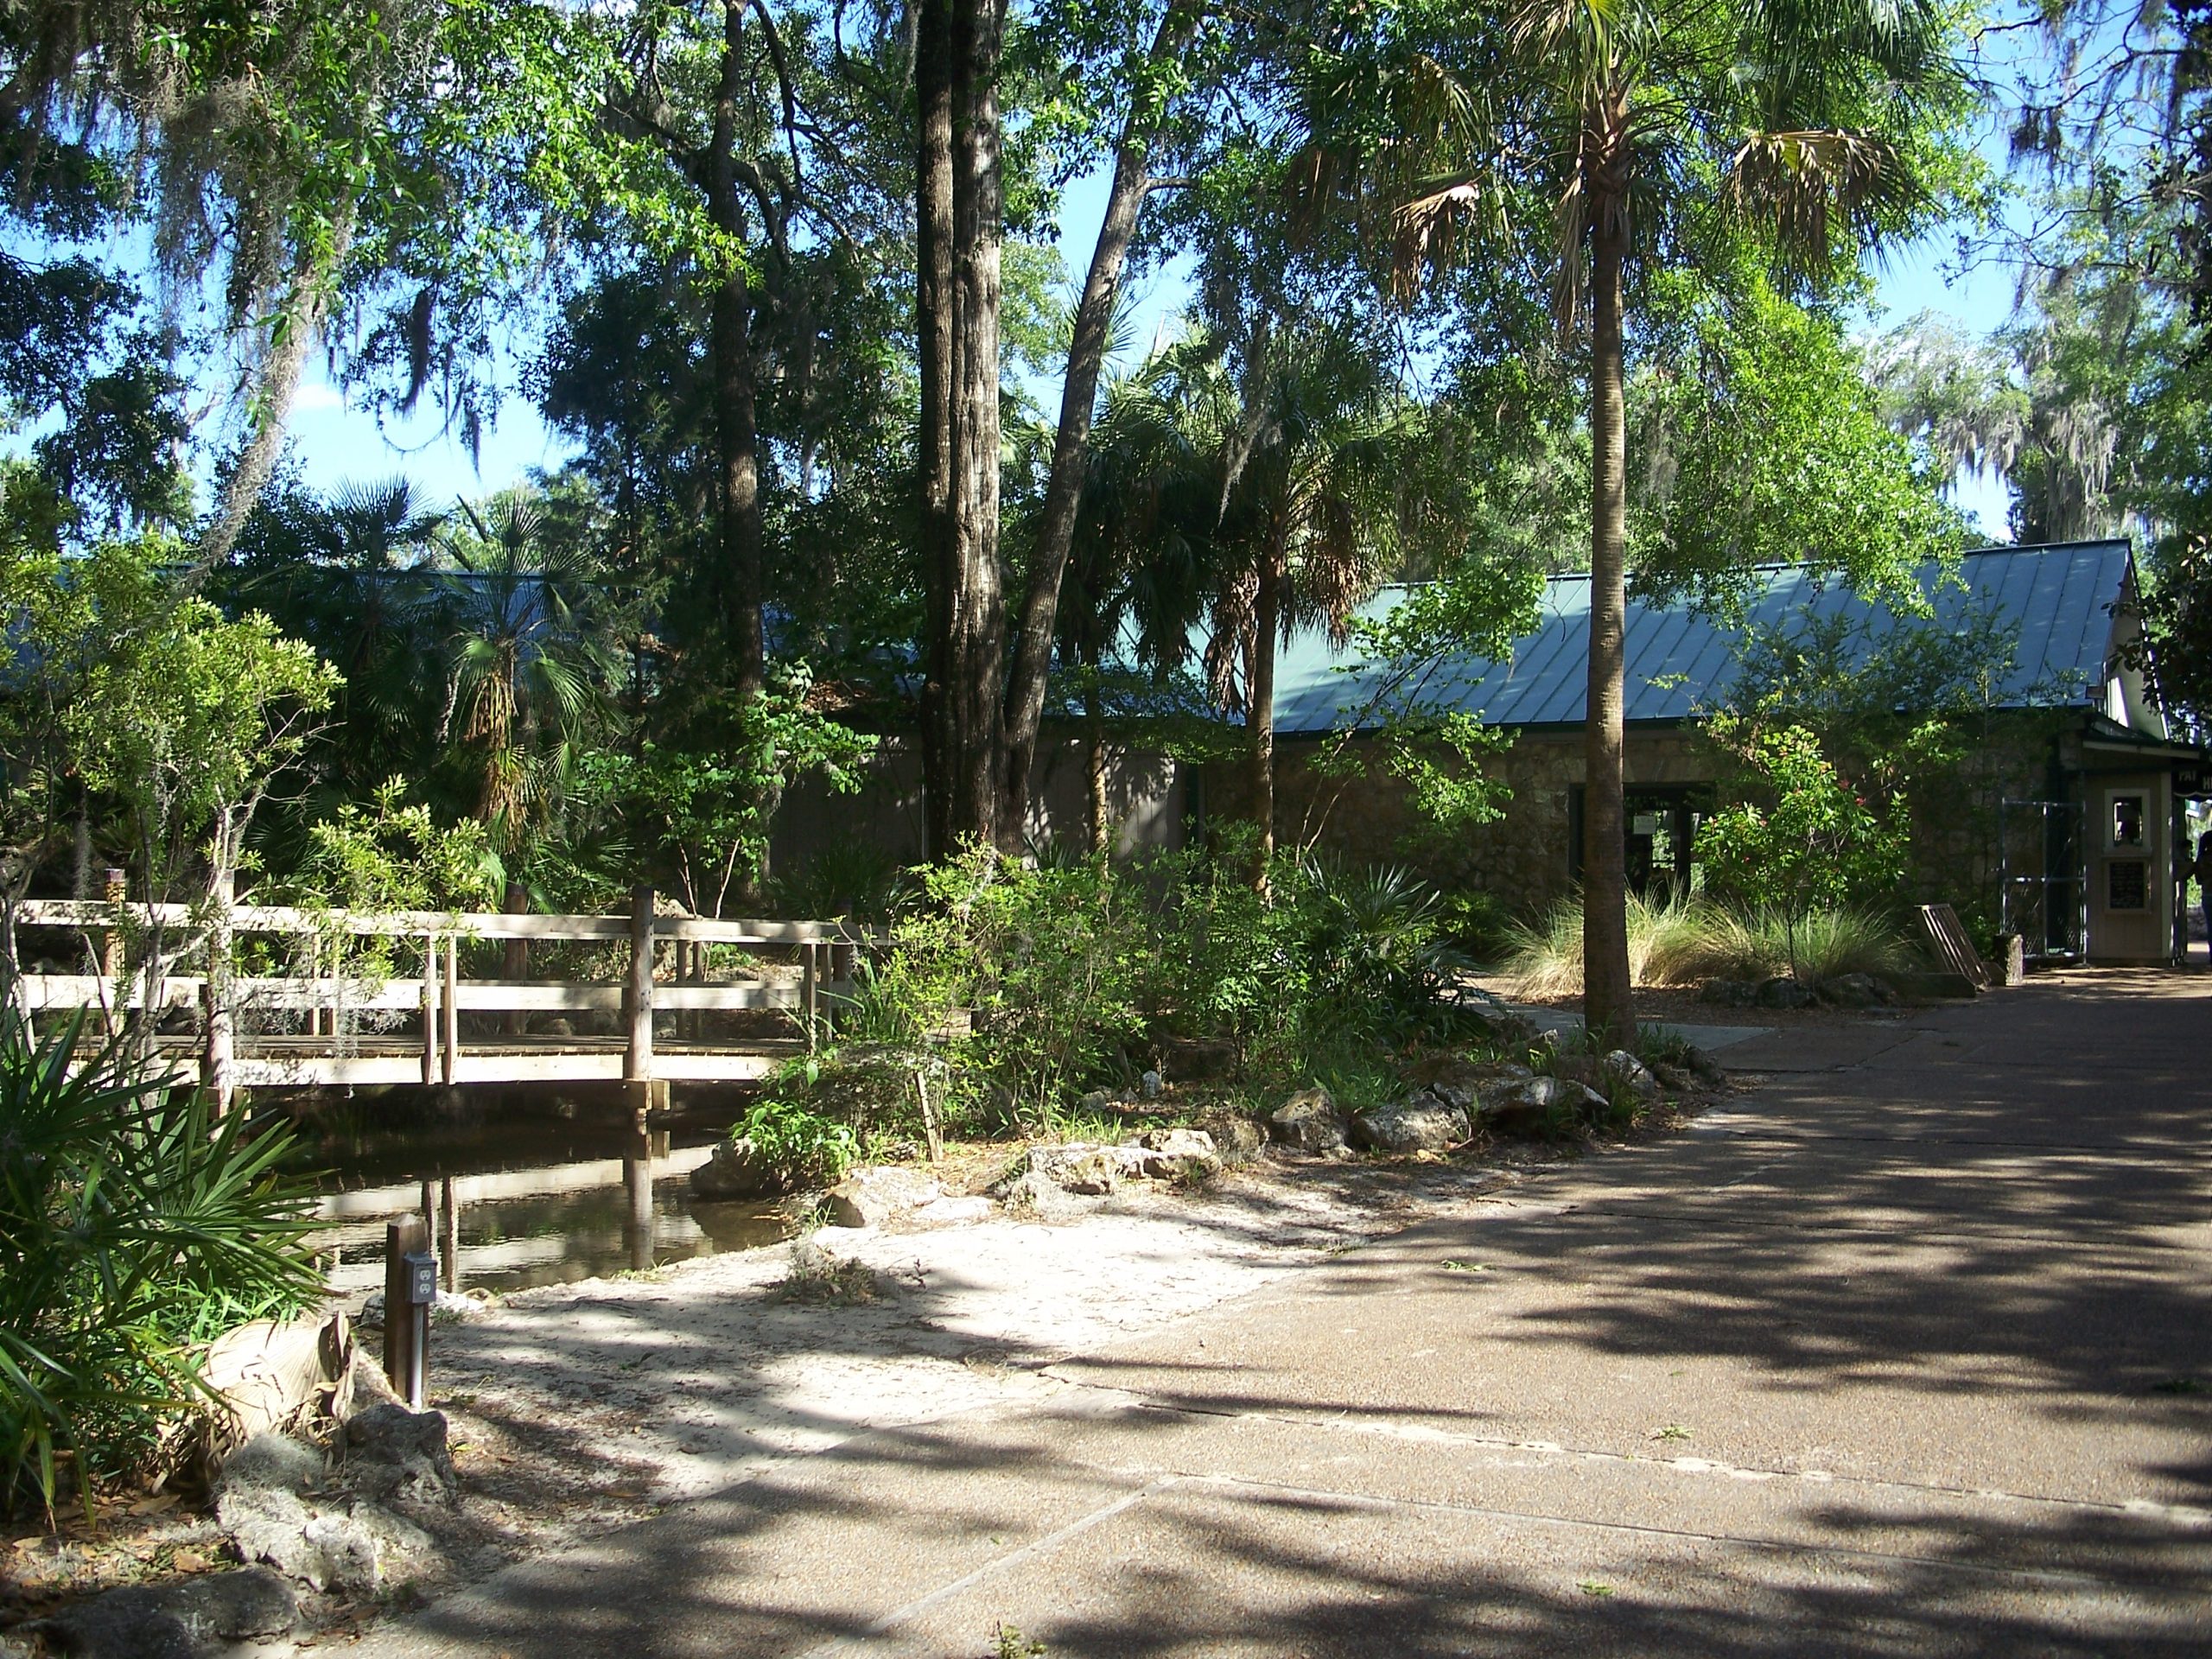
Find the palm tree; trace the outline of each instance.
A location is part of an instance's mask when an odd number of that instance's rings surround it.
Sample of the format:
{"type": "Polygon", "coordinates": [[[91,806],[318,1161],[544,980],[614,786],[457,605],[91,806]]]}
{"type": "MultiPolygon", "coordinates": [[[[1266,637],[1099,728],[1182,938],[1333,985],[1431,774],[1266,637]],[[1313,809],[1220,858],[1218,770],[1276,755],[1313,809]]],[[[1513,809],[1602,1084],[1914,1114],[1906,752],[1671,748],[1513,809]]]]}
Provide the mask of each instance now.
{"type": "Polygon", "coordinates": [[[1632,276],[1669,265],[1723,270],[1749,245],[1786,279],[1812,283],[1854,262],[1861,245],[1912,226],[1928,198],[1927,165],[1961,100],[1950,11],[1929,0],[1521,0],[1501,14],[1468,0],[1446,0],[1433,10],[1393,10],[1388,40],[1319,56],[1302,99],[1312,140],[1297,171],[1309,192],[1389,213],[1392,277],[1402,296],[1478,247],[1511,260],[1535,250],[1550,267],[1554,315],[1562,337],[1586,347],[1592,497],[1585,814],[1585,1016],[1589,1029],[1624,1043],[1634,1036],[1625,918],[1623,816],[1626,497],[1624,384],[1632,276]]]}
{"type": "Polygon", "coordinates": [[[474,537],[453,538],[446,599],[451,618],[448,674],[438,737],[442,744],[458,740],[458,757],[471,783],[474,813],[490,827],[503,853],[524,849],[559,804],[575,759],[604,709],[619,669],[618,655],[601,622],[601,599],[590,556],[569,538],[552,534],[537,502],[514,492],[495,499],[482,512],[461,504],[474,537]]]}
{"type": "Polygon", "coordinates": [[[1382,564],[1396,542],[1402,461],[1410,430],[1402,388],[1358,340],[1344,329],[1298,320],[1284,325],[1263,318],[1229,348],[1201,337],[1185,346],[1175,387],[1218,480],[1209,561],[1214,578],[1205,669],[1216,700],[1243,715],[1248,732],[1248,785],[1255,833],[1251,880],[1264,889],[1274,846],[1274,705],[1276,652],[1301,622],[1321,621],[1341,640],[1357,606],[1373,592],[1382,564]]]}
{"type": "Polygon", "coordinates": [[[1203,618],[1211,582],[1209,563],[1219,494],[1218,475],[1175,398],[1180,352],[1173,347],[1153,355],[1134,372],[1109,378],[1088,439],[1084,475],[1055,620],[1056,657],[1077,683],[1084,713],[1089,841],[1093,853],[1108,850],[1110,834],[1106,785],[1105,691],[1109,677],[1140,677],[1156,690],[1189,658],[1192,631],[1203,618]]]}

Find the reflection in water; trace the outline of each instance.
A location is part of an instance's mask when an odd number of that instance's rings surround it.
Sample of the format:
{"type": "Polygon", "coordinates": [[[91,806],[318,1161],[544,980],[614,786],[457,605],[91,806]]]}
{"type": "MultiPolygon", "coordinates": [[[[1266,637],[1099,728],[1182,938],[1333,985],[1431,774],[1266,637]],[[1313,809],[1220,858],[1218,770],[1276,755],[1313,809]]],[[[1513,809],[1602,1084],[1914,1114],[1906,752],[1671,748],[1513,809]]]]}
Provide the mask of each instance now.
{"type": "MultiPolygon", "coordinates": [[[[467,1179],[458,1180],[461,1287],[504,1291],[579,1280],[778,1243],[795,1231],[795,1218],[787,1205],[692,1203],[684,1175],[653,1179],[652,1164],[631,1159],[599,1184],[553,1192],[477,1198],[467,1179]]],[[[321,1249],[336,1249],[339,1260],[330,1282],[343,1295],[362,1294],[383,1287],[385,1221],[415,1208],[404,1188],[347,1197],[390,1197],[398,1201],[379,1214],[346,1217],[318,1236],[321,1249]]],[[[541,1172],[556,1180],[573,1174],[575,1166],[554,1166],[541,1172]]],[[[505,1179],[541,1173],[513,1171],[505,1179]]]]}
{"type": "Polygon", "coordinates": [[[625,1114],[601,1102],[463,1091],[432,1102],[433,1090],[391,1091],[382,1099],[311,1101],[295,1107],[308,1146],[302,1162],[323,1167],[325,1228],[317,1234],[334,1291],[352,1298],[383,1287],[385,1222],[419,1211],[421,1182],[448,1183],[458,1205],[460,1287],[498,1292],[564,1282],[775,1243],[793,1234],[797,1220],[787,1205],[692,1203],[687,1174],[704,1160],[741,1101],[673,1115],[671,1131],[641,1136],[625,1114]]]}

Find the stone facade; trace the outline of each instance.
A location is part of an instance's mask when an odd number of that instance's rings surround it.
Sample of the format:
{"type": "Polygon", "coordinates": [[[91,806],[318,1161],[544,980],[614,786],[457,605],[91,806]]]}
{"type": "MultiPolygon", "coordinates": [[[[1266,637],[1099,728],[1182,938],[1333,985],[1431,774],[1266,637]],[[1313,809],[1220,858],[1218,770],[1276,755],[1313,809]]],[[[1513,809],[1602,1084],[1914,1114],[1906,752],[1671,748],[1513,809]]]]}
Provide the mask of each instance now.
{"type": "MultiPolygon", "coordinates": [[[[1313,764],[1322,745],[1312,740],[1287,739],[1277,747],[1276,821],[1279,842],[1286,847],[1310,844],[1359,862],[1398,863],[1441,887],[1491,893],[1517,913],[1536,913],[1570,893],[1574,875],[1575,797],[1585,778],[1583,734],[1578,730],[1525,732],[1485,766],[1507,791],[1499,817],[1449,838],[1427,830],[1409,808],[1409,787],[1381,765],[1379,748],[1367,740],[1355,740],[1358,766],[1348,776],[1313,764]]],[[[1629,787],[1709,785],[1720,769],[1713,747],[1694,727],[1670,727],[1630,731],[1625,755],[1629,787]]],[[[1207,820],[1243,817],[1250,797],[1241,764],[1207,767],[1204,798],[1207,820]]]]}
{"type": "MultiPolygon", "coordinates": [[[[1488,893],[1522,916],[1539,912],[1572,893],[1576,871],[1577,795],[1585,778],[1583,734],[1575,728],[1523,732],[1487,766],[1507,791],[1499,817],[1449,838],[1427,832],[1409,807],[1409,788],[1380,765],[1380,749],[1363,739],[1354,743],[1365,762],[1350,771],[1314,764],[1323,745],[1312,739],[1286,739],[1277,746],[1276,828],[1280,845],[1312,845],[1362,863],[1396,863],[1445,889],[1488,893]]],[[[1917,902],[1950,902],[1975,922],[1996,925],[1999,886],[1999,803],[2005,799],[2040,799],[2079,785],[2063,767],[2056,738],[2069,716],[2047,711],[1995,715],[1943,786],[1914,800],[1910,898],[1917,902]]],[[[1713,790],[1732,767],[1698,727],[1678,724],[1629,728],[1624,751],[1627,789],[1713,790]]],[[[1242,765],[1226,762],[1205,768],[1202,799],[1206,821],[1243,817],[1249,797],[1242,765]]],[[[2014,870],[2037,851],[2018,814],[2011,826],[2014,870]]]]}

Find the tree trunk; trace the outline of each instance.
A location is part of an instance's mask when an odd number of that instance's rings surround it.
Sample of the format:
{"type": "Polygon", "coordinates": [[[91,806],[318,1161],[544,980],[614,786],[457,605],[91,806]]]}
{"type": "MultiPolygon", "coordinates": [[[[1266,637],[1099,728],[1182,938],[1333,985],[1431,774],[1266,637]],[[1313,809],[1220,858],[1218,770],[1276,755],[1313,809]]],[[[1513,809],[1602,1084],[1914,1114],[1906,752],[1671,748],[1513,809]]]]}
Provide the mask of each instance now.
{"type": "Polygon", "coordinates": [[[1613,1047],[1633,1045],[1635,1032],[1625,914],[1624,781],[1625,484],[1623,311],[1623,268],[1628,245],[1626,192],[1618,170],[1624,164],[1618,125],[1607,120],[1600,146],[1592,193],[1591,408],[1593,518],[1590,596],[1583,863],[1585,1028],[1613,1047]]]}
{"type": "Polygon", "coordinates": [[[921,700],[926,850],[931,860],[942,860],[954,849],[951,776],[957,753],[950,689],[957,671],[956,653],[962,594],[952,519],[953,392],[956,323],[953,284],[953,94],[951,0],[917,0],[914,68],[919,117],[917,163],[917,334],[919,387],[919,529],[929,631],[927,664],[921,700]]]}
{"type": "MultiPolygon", "coordinates": [[[[1160,111],[1136,88],[1119,143],[1107,206],[1075,319],[1051,468],[1028,586],[1020,613],[1006,700],[1006,821],[1018,830],[1028,815],[1029,779],[1046,693],[1057,607],[1081,503],[1098,385],[1127,255],[1150,183],[1148,168],[1152,131],[1160,111]]],[[[1156,67],[1179,60],[1195,31],[1197,10],[1177,3],[1163,16],[1151,49],[1150,62],[1156,67]]]]}
{"type": "Polygon", "coordinates": [[[961,602],[955,634],[956,671],[947,690],[955,705],[957,749],[952,772],[951,828],[955,839],[999,842],[1003,785],[1002,696],[1006,636],[1005,599],[1000,559],[1000,334],[1002,213],[1000,118],[996,80],[1005,17],[1004,0],[959,0],[953,19],[953,206],[955,319],[951,508],[961,602]]]}
{"type": "Polygon", "coordinates": [[[725,0],[723,53],[716,92],[709,168],[709,218],[731,245],[719,252],[724,264],[715,286],[711,322],[712,370],[721,491],[719,535],[725,625],[734,652],[736,689],[741,701],[759,696],[765,684],[765,634],[762,613],[763,531],[759,487],[756,397],[750,344],[751,296],[738,245],[744,229],[735,168],[737,104],[743,85],[742,0],[725,0]]]}
{"type": "Polygon", "coordinates": [[[1266,893],[1274,844],[1274,701],[1275,659],[1281,626],[1283,555],[1273,547],[1262,556],[1255,602],[1253,653],[1247,699],[1247,721],[1249,741],[1249,761],[1253,822],[1257,831],[1249,882],[1256,891],[1266,893]]]}

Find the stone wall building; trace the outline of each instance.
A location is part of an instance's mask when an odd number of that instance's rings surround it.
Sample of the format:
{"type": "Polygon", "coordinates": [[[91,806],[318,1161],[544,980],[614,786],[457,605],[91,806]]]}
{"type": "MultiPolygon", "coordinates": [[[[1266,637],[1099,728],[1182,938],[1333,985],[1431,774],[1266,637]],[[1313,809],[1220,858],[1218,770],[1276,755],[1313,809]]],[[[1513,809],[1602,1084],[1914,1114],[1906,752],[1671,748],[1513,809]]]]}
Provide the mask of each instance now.
{"type": "MultiPolygon", "coordinates": [[[[1911,899],[1951,903],[1992,931],[2002,925],[2027,934],[2030,953],[2152,961],[2179,954],[2184,800],[2212,791],[2202,750],[2171,730],[2151,682],[2127,649],[2138,637],[2129,543],[2115,541],[1976,550],[1962,558],[1958,582],[1930,582],[1936,627],[1998,629],[2012,646],[2011,668],[1989,684],[1980,730],[1938,795],[1913,801],[1911,899]]],[[[1325,629],[1303,630],[1287,645],[1277,670],[1276,834],[1285,846],[1313,845],[1363,861],[1402,862],[1442,885],[1491,893],[1519,913],[1534,913],[1572,893],[1580,876],[1588,579],[1569,575],[1548,582],[1538,625],[1502,662],[1468,658],[1429,675],[1427,707],[1474,715],[1513,739],[1487,768],[1510,794],[1497,819],[1446,840],[1423,836],[1406,786],[1378,765],[1343,766],[1376,741],[1350,728],[1373,705],[1384,669],[1333,647],[1325,629]]],[[[1732,626],[1688,607],[1630,602],[1627,621],[1627,860],[1632,884],[1650,895],[1694,887],[1694,836],[1731,769],[1705,734],[1707,715],[1735,684],[1748,635],[1823,620],[1865,620],[1869,639],[1897,624],[1885,608],[1796,566],[1760,570],[1743,626],[1732,626]]],[[[1206,819],[1238,816],[1247,793],[1239,766],[1210,766],[1185,809],[1206,819]]],[[[1377,617],[1398,602],[1401,590],[1384,589],[1368,607],[1377,617]]]]}

